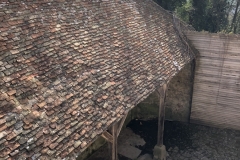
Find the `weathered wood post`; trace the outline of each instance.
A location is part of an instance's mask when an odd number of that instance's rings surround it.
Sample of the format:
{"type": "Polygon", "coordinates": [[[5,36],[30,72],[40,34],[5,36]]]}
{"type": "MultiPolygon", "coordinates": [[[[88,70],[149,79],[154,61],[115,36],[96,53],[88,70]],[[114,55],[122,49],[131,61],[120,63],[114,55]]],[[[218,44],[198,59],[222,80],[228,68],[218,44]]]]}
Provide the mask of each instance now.
{"type": "Polygon", "coordinates": [[[110,132],[112,134],[113,140],[111,144],[112,144],[110,147],[111,151],[110,149],[111,152],[110,154],[111,156],[111,160],[118,160],[117,149],[117,140],[118,136],[117,135],[117,131],[118,123],[117,123],[111,127],[110,132]]]}
{"type": "Polygon", "coordinates": [[[154,160],[166,160],[166,156],[167,154],[165,146],[163,144],[163,138],[164,128],[165,112],[165,108],[164,104],[166,95],[167,85],[168,84],[164,84],[163,86],[158,89],[157,90],[159,97],[159,109],[158,126],[158,135],[157,144],[154,148],[154,160]]]}
{"type": "Polygon", "coordinates": [[[120,133],[123,125],[128,114],[127,112],[119,122],[117,122],[110,127],[109,130],[110,131],[105,131],[101,136],[107,140],[108,142],[109,149],[110,155],[110,160],[118,160],[117,145],[117,140],[120,133]]]}

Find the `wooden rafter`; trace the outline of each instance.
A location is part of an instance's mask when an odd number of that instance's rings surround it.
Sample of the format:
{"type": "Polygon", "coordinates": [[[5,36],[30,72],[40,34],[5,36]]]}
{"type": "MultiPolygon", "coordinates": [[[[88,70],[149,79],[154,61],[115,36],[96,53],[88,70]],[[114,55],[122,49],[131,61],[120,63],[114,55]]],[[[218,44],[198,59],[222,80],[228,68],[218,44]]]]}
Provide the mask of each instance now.
{"type": "Polygon", "coordinates": [[[123,117],[120,121],[118,126],[117,135],[118,137],[120,133],[123,125],[127,117],[128,113],[127,114],[123,116],[123,117]]]}
{"type": "Polygon", "coordinates": [[[103,134],[101,136],[106,140],[111,143],[113,143],[113,136],[107,131],[103,132],[103,134]]]}

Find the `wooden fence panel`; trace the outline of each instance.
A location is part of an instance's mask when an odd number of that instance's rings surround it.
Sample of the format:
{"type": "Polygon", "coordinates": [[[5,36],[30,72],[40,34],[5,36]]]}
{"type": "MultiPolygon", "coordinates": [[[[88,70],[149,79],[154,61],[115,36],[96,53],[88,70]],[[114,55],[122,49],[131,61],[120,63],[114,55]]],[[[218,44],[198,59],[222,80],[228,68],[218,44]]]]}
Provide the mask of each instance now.
{"type": "Polygon", "coordinates": [[[202,32],[186,32],[187,37],[199,52],[200,55],[197,57],[196,64],[194,86],[192,103],[191,116],[191,122],[201,124],[223,128],[229,128],[236,129],[240,130],[240,37],[236,35],[213,34],[202,32]]]}

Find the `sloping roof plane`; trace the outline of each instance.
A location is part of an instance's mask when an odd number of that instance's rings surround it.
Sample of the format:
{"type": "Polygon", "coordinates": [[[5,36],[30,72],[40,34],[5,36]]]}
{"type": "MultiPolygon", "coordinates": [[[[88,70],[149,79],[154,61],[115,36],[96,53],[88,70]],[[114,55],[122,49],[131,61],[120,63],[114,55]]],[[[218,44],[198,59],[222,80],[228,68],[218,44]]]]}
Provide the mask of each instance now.
{"type": "Polygon", "coordinates": [[[186,46],[178,36],[173,24],[172,16],[153,2],[149,0],[76,0],[69,1],[65,0],[33,0],[23,1],[1,0],[0,5],[0,139],[0,159],[22,159],[29,158],[54,159],[71,158],[77,156],[105,130],[113,123],[118,120],[128,111],[154,91],[155,87],[171,79],[190,59],[186,46]]]}

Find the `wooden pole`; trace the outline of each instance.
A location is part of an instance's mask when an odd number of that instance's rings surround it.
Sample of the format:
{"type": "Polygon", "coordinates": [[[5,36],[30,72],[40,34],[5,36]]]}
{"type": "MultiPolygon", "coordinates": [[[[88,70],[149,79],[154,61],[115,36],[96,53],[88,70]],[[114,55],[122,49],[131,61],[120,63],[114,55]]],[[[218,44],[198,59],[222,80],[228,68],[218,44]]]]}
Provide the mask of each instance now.
{"type": "Polygon", "coordinates": [[[158,146],[162,146],[163,144],[163,138],[164,128],[165,112],[165,108],[164,104],[166,95],[167,85],[168,84],[164,84],[163,86],[158,89],[159,97],[159,110],[158,125],[158,137],[157,144],[158,146]]]}
{"type": "MultiPolygon", "coordinates": [[[[108,140],[109,154],[109,159],[112,160],[118,160],[117,151],[117,124],[114,124],[109,130],[109,132],[108,132],[111,136],[111,138],[108,138],[109,140],[108,140]],[[111,139],[111,142],[110,140],[111,139]]],[[[104,137],[106,134],[106,132],[104,136],[103,134],[102,137],[103,137],[107,140],[107,138],[104,137]]]]}
{"type": "Polygon", "coordinates": [[[112,126],[111,129],[110,133],[112,134],[113,140],[112,144],[111,149],[112,160],[118,160],[117,149],[117,137],[118,139],[117,134],[117,128],[118,124],[116,124],[112,126]]]}
{"type": "Polygon", "coordinates": [[[117,145],[117,140],[123,125],[126,118],[128,114],[127,112],[125,116],[123,116],[123,117],[120,121],[114,124],[110,127],[109,131],[105,131],[102,135],[102,137],[106,139],[108,142],[109,151],[109,155],[111,160],[118,160],[117,145]]]}

